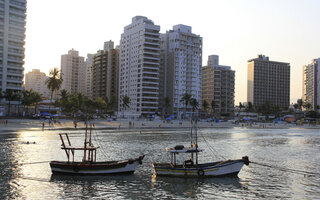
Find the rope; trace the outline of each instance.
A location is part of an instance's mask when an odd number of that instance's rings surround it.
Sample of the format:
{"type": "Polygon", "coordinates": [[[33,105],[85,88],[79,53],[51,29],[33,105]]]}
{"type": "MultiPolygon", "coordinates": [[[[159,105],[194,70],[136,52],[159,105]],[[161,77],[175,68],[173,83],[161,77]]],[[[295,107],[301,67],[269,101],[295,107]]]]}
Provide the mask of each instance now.
{"type": "Polygon", "coordinates": [[[93,130],[93,134],[92,134],[94,139],[100,148],[101,151],[105,159],[109,158],[108,157],[108,156],[105,150],[103,145],[101,145],[101,144],[97,138],[98,136],[97,132],[94,128],[93,130]]]}
{"type": "Polygon", "coordinates": [[[268,164],[255,162],[251,161],[250,162],[250,163],[255,164],[261,166],[267,167],[280,170],[281,171],[293,173],[305,175],[318,176],[320,176],[320,173],[312,172],[308,171],[300,170],[289,168],[282,167],[278,166],[273,166],[268,164]]]}
{"type": "Polygon", "coordinates": [[[209,143],[205,138],[203,135],[204,134],[198,134],[201,135],[201,136],[205,142],[207,146],[213,155],[217,157],[220,157],[225,160],[227,159],[223,156],[218,154],[218,153],[215,149],[211,147],[209,143]]]}
{"type": "Polygon", "coordinates": [[[25,165],[34,164],[47,163],[52,162],[50,161],[38,161],[40,162],[35,162],[23,163],[19,163],[19,165],[25,165]]]}

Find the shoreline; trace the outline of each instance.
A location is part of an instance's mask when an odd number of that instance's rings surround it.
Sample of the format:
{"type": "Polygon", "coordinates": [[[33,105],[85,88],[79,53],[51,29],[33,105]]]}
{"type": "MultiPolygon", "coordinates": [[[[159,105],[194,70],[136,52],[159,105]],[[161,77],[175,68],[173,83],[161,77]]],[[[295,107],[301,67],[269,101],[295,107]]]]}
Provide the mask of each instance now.
{"type": "MultiPolygon", "coordinates": [[[[185,121],[173,120],[170,122],[164,122],[161,120],[150,121],[142,120],[137,121],[123,120],[112,121],[108,120],[94,120],[95,128],[97,130],[130,130],[162,130],[177,129],[186,130],[190,129],[190,121],[185,121]]],[[[260,123],[248,124],[244,123],[234,124],[230,122],[203,122],[199,121],[198,124],[198,128],[235,128],[258,129],[288,129],[292,128],[309,129],[320,129],[320,125],[300,125],[284,123],[279,124],[269,123],[260,123]]],[[[9,123],[0,123],[0,133],[16,132],[25,131],[42,131],[43,120],[24,119],[8,119],[7,122],[9,123]]],[[[47,119],[44,126],[44,131],[71,130],[85,130],[85,122],[77,122],[77,128],[75,128],[72,120],[60,120],[60,123],[56,123],[50,126],[47,119]]]]}

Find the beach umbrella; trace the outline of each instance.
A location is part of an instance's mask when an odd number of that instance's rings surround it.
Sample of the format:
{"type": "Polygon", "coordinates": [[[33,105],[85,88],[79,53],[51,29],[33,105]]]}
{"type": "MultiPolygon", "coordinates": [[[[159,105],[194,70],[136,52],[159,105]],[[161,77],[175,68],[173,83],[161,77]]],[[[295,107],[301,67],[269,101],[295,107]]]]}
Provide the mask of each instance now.
{"type": "Polygon", "coordinates": [[[40,114],[40,115],[45,116],[50,116],[51,114],[47,112],[43,112],[41,113],[40,114]]]}

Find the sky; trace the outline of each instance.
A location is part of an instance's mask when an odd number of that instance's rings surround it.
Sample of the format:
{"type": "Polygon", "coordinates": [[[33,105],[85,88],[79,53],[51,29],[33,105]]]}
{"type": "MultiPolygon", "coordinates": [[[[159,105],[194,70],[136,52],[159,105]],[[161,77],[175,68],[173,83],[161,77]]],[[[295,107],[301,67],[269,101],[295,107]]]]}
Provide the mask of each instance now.
{"type": "Polygon", "coordinates": [[[160,32],[164,33],[175,25],[180,24],[191,26],[193,33],[203,37],[203,66],[207,63],[208,56],[214,54],[219,56],[220,65],[229,65],[236,72],[235,91],[235,105],[247,101],[247,61],[261,54],[268,56],[270,60],[290,63],[291,69],[291,75],[290,103],[295,101],[302,96],[302,66],[311,63],[312,59],[320,57],[320,1],[316,0],[202,0],[164,0],[160,1],[140,0],[53,0],[27,0],[27,9],[26,37],[25,52],[25,74],[35,68],[48,74],[49,70],[55,67],[60,68],[61,55],[66,54],[73,48],[78,51],[80,55],[85,57],[89,53],[95,53],[102,48],[105,41],[113,40],[118,45],[125,26],[130,25],[132,17],[139,15],[149,17],[156,25],[160,25],[160,32]]]}

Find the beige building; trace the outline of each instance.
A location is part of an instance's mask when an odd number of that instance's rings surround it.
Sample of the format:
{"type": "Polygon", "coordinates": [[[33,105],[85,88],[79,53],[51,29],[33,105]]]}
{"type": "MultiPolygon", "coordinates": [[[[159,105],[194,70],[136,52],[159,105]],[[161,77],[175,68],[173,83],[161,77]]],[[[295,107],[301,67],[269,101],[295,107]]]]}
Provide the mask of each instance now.
{"type": "Polygon", "coordinates": [[[311,110],[317,110],[318,106],[320,106],[320,58],[316,59],[313,59],[311,64],[310,64],[303,66],[303,91],[302,98],[303,102],[310,103],[311,105],[311,110]]]}
{"type": "Polygon", "coordinates": [[[86,69],[85,70],[85,81],[84,86],[85,88],[84,95],[90,98],[92,98],[92,72],[93,58],[95,54],[87,54],[87,58],[85,62],[86,69]]]}
{"type": "Polygon", "coordinates": [[[38,69],[32,69],[32,71],[27,73],[25,76],[25,89],[27,90],[31,90],[38,92],[42,97],[47,98],[51,98],[51,94],[45,83],[48,77],[44,72],[42,72],[38,69]]]}
{"type": "Polygon", "coordinates": [[[281,109],[285,109],[289,107],[290,99],[290,64],[282,62],[274,61],[269,61],[269,57],[262,55],[258,55],[258,57],[254,59],[248,60],[248,68],[247,97],[247,101],[252,103],[255,106],[259,106],[264,104],[268,104],[271,106],[279,107],[281,109]]]}
{"type": "Polygon", "coordinates": [[[97,99],[98,97],[107,98],[115,104],[112,105],[113,111],[117,111],[118,90],[119,62],[119,47],[114,50],[114,43],[111,41],[107,41],[104,46],[104,50],[100,50],[94,55],[92,69],[92,99],[97,99]]]}
{"type": "Polygon", "coordinates": [[[208,104],[208,109],[209,113],[216,115],[222,114],[223,115],[232,115],[234,111],[235,75],[235,71],[231,70],[231,66],[225,66],[219,65],[219,56],[215,55],[210,55],[208,58],[208,64],[202,68],[202,105],[205,100],[208,104]],[[214,102],[214,109],[212,109],[212,102],[214,102]]]}
{"type": "Polygon", "coordinates": [[[80,93],[85,94],[85,73],[86,67],[84,59],[84,57],[79,56],[79,52],[73,49],[68,51],[68,54],[62,55],[61,58],[61,68],[62,76],[63,80],[61,90],[64,89],[68,91],[70,93],[80,93]]]}

